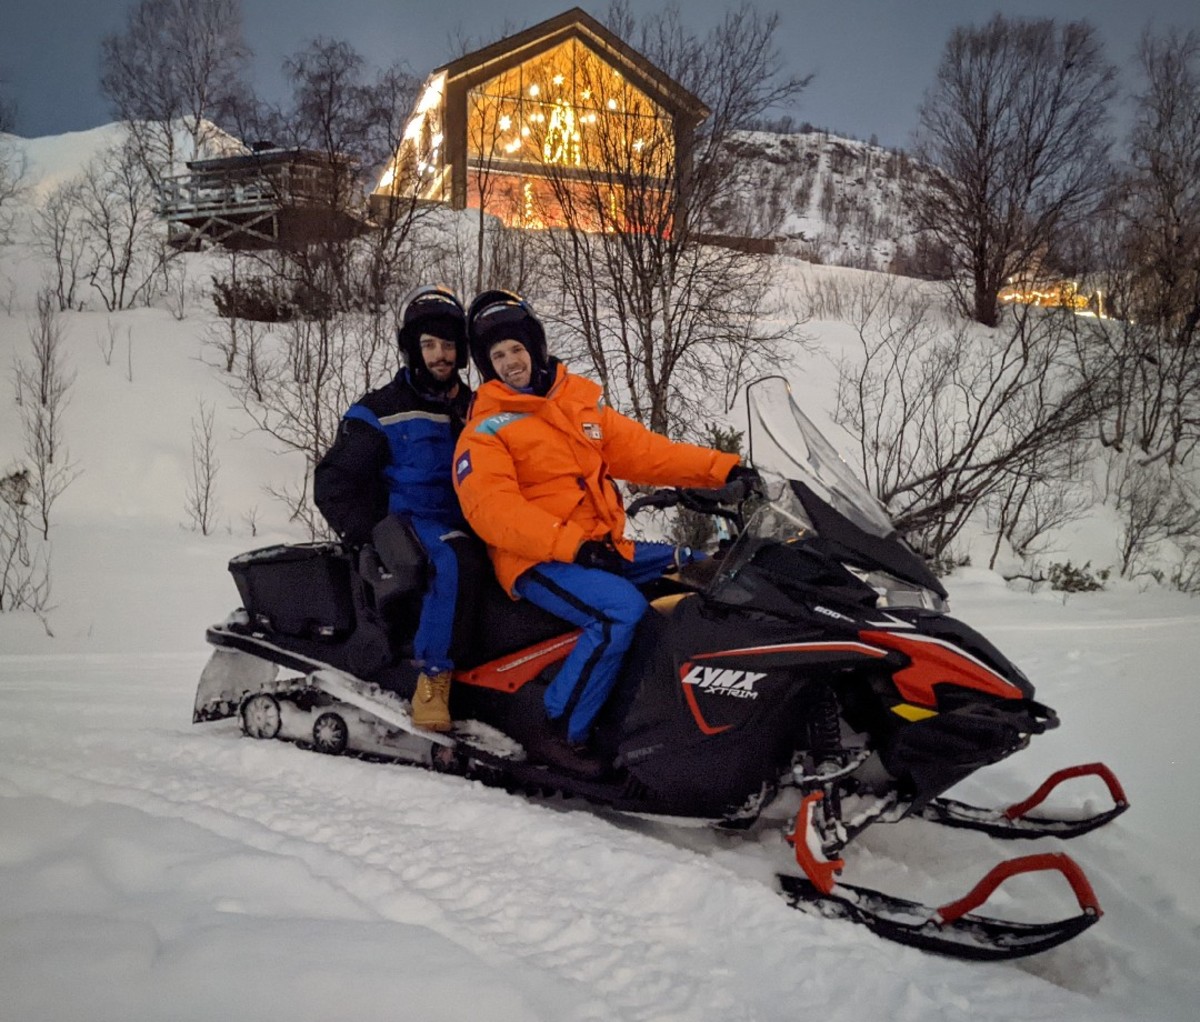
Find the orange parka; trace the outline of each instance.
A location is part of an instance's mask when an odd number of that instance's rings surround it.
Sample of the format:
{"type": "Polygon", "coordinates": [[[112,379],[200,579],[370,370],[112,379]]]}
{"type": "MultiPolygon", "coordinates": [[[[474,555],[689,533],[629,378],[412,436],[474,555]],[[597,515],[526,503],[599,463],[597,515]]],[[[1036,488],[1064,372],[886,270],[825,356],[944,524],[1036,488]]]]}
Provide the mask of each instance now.
{"type": "Polygon", "coordinates": [[[571,562],[584,540],[610,538],[624,557],[633,558],[633,543],[624,537],[625,513],[613,478],[649,485],[714,487],[722,484],[739,459],[736,455],[668,440],[604,405],[600,385],[570,373],[559,363],[546,398],[517,392],[498,380],[486,382],[477,390],[467,426],[459,438],[455,454],[454,482],[465,518],[488,546],[499,583],[511,594],[516,580],[528,567],[548,561],[571,562]]]}

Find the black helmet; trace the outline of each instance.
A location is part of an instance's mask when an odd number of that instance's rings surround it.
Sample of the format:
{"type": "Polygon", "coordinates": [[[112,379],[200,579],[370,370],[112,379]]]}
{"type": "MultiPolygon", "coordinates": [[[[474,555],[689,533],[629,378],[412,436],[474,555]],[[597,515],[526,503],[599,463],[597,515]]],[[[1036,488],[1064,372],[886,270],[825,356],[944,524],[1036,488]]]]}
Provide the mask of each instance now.
{"type": "Polygon", "coordinates": [[[420,339],[423,334],[430,334],[456,343],[456,368],[465,368],[467,363],[467,351],[464,310],[460,301],[449,288],[439,285],[419,288],[406,297],[401,324],[397,332],[397,340],[405,364],[417,374],[428,375],[420,349],[420,339]]]}
{"type": "Polygon", "coordinates": [[[497,375],[488,356],[491,347],[500,340],[517,339],[529,350],[535,377],[545,376],[550,365],[544,328],[530,307],[520,296],[505,290],[490,290],[481,293],[471,302],[467,315],[466,326],[471,355],[476,367],[485,381],[497,379],[497,375]]]}

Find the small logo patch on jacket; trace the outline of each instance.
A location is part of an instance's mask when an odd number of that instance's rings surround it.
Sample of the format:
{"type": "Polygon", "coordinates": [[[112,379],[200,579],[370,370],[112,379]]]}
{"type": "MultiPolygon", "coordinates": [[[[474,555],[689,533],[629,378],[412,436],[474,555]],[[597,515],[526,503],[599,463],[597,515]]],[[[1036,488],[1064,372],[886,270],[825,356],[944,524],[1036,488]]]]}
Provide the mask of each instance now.
{"type": "Polygon", "coordinates": [[[527,417],[527,413],[502,412],[491,416],[477,425],[476,432],[488,435],[494,435],[505,426],[511,423],[527,417]]]}
{"type": "Polygon", "coordinates": [[[457,483],[461,484],[466,477],[470,474],[472,470],[471,455],[470,451],[466,451],[457,460],[455,464],[455,473],[457,483]]]}
{"type": "Polygon", "coordinates": [[[601,441],[603,437],[602,427],[599,423],[585,422],[582,425],[582,430],[586,436],[595,441],[601,441]]]}

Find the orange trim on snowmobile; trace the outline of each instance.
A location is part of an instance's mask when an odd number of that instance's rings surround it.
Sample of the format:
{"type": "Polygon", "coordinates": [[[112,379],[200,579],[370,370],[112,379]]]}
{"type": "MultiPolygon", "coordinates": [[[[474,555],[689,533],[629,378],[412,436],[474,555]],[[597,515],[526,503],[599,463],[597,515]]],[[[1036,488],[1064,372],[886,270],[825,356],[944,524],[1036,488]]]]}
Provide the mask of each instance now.
{"type": "Polygon", "coordinates": [[[682,677],[685,672],[681,672],[681,681],[686,701],[697,725],[701,732],[709,736],[719,734],[730,729],[732,725],[711,726],[705,720],[700,709],[693,690],[695,686],[682,681],[682,677]]]}
{"type": "Polygon", "coordinates": [[[1091,885],[1080,867],[1065,853],[1040,853],[1016,858],[999,863],[969,892],[961,898],[937,909],[933,920],[939,925],[953,924],[964,915],[985,902],[1004,880],[1022,873],[1052,870],[1057,870],[1067,879],[1084,914],[1096,918],[1103,914],[1091,885]]]}
{"type": "Polygon", "coordinates": [[[1021,698],[1023,694],[1017,686],[980,661],[949,643],[929,636],[878,631],[863,631],[858,634],[862,639],[903,653],[909,657],[911,664],[893,673],[894,681],[902,697],[908,702],[935,708],[937,704],[934,686],[943,683],[951,683],[1004,698],[1021,698]]]}
{"type": "Polygon", "coordinates": [[[796,860],[806,877],[820,893],[829,895],[836,884],[836,877],[844,868],[844,859],[826,859],[820,849],[820,841],[812,827],[811,818],[813,806],[824,797],[822,791],[814,791],[805,796],[797,813],[792,831],[785,839],[794,847],[796,860]]]}
{"type": "Polygon", "coordinates": [[[1004,816],[1010,820],[1023,817],[1033,808],[1040,804],[1063,781],[1083,776],[1098,776],[1105,782],[1116,806],[1123,807],[1128,805],[1128,799],[1119,781],[1113,773],[1105,764],[1097,762],[1060,769],[1048,777],[1031,796],[1020,802],[1013,804],[1004,810],[1004,816]]]}
{"type": "Polygon", "coordinates": [[[581,633],[580,629],[569,633],[553,638],[463,672],[454,672],[455,681],[511,694],[536,677],[547,666],[567,656],[574,647],[581,633]]]}

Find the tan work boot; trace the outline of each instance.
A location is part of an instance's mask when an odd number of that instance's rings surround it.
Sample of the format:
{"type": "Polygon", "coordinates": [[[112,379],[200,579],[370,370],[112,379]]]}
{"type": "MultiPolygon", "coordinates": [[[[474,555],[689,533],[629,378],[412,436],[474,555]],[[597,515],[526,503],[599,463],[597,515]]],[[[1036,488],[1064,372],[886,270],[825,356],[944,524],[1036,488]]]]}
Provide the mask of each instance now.
{"type": "Polygon", "coordinates": [[[446,671],[430,675],[423,671],[419,675],[412,700],[412,721],[414,726],[430,730],[442,732],[450,731],[453,726],[448,704],[451,682],[451,673],[446,671]]]}

